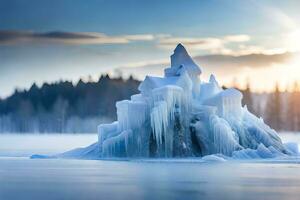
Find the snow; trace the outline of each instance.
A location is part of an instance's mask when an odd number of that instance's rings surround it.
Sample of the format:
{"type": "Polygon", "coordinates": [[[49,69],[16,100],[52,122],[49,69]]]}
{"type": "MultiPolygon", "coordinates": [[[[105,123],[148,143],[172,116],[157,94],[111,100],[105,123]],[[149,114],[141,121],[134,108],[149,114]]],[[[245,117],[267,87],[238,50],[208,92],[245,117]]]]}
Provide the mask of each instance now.
{"type": "MultiPolygon", "coordinates": [[[[265,124],[263,120],[250,113],[246,107],[242,107],[241,102],[243,97],[240,91],[233,88],[223,90],[219,85],[215,76],[211,75],[208,83],[201,82],[200,76],[202,72],[200,68],[188,54],[183,45],[179,44],[171,56],[171,66],[165,70],[165,77],[155,77],[147,76],[139,87],[140,94],[133,95],[130,100],[124,100],[116,103],[117,111],[117,121],[111,124],[99,125],[98,130],[98,145],[92,146],[97,149],[98,157],[152,157],[156,158],[189,157],[202,157],[210,155],[222,155],[242,159],[285,157],[297,154],[298,150],[294,144],[283,144],[280,138],[275,131],[265,124]]],[[[211,156],[205,159],[219,160],[211,156]]]]}
{"type": "Polygon", "coordinates": [[[202,161],[203,160],[207,162],[226,162],[226,159],[220,155],[219,155],[213,154],[215,155],[209,155],[202,157],[202,161]]]}

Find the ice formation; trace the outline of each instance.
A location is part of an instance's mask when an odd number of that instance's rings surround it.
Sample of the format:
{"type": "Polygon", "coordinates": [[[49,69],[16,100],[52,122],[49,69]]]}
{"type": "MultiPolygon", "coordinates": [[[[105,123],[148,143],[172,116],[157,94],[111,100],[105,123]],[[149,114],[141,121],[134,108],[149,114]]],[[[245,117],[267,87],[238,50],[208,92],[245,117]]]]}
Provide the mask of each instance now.
{"type": "Polygon", "coordinates": [[[130,100],[124,100],[116,103],[117,111],[117,121],[110,124],[103,124],[98,126],[98,143],[96,147],[100,157],[184,157],[205,156],[213,154],[220,154],[237,158],[268,158],[280,155],[293,155],[297,150],[291,145],[287,146],[282,143],[276,132],[264,123],[263,119],[256,117],[241,105],[242,96],[241,92],[233,88],[227,89],[222,89],[212,74],[208,82],[200,82],[201,69],[188,54],[183,45],[178,44],[171,56],[171,66],[164,71],[164,77],[156,77],[146,76],[145,80],[139,85],[140,94],[133,95],[130,100]]]}

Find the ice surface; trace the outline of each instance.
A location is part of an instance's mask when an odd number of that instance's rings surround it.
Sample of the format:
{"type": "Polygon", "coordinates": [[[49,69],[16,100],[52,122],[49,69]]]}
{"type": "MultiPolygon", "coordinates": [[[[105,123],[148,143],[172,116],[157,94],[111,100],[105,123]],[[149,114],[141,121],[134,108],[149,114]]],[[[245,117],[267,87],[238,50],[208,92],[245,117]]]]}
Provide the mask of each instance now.
{"type": "Polygon", "coordinates": [[[289,143],[284,143],[284,145],[286,148],[287,149],[295,155],[297,155],[295,156],[299,155],[299,147],[297,143],[293,142],[287,142],[289,143]]]}
{"type": "Polygon", "coordinates": [[[226,160],[222,155],[212,154],[214,155],[209,155],[202,157],[202,160],[210,162],[226,162],[226,160]]]}
{"type": "MultiPolygon", "coordinates": [[[[179,43],[171,57],[171,66],[165,70],[165,77],[155,77],[147,76],[139,87],[140,94],[133,95],[130,100],[124,100],[116,103],[118,120],[111,124],[99,125],[98,130],[99,135],[98,144],[88,148],[97,148],[98,156],[103,157],[199,157],[210,155],[222,155],[245,159],[254,158],[272,158],[282,156],[295,155],[299,150],[292,144],[284,145],[276,132],[264,123],[262,119],[258,118],[241,105],[242,97],[241,92],[233,88],[223,90],[219,85],[214,75],[211,75],[208,83],[200,82],[201,69],[192,59],[183,46],[179,43]]],[[[211,156],[205,158],[215,160],[219,159],[211,156]]]]}
{"type": "Polygon", "coordinates": [[[14,199],[31,200],[36,199],[47,200],[60,199],[83,200],[95,200],[99,199],[116,200],[124,199],[137,200],[169,199],[180,200],[207,199],[218,200],[270,200],[299,199],[300,193],[300,169],[299,160],[281,161],[266,160],[243,162],[224,162],[219,155],[210,155],[200,159],[195,158],[183,159],[149,159],[131,160],[127,162],[94,160],[79,160],[71,159],[67,160],[51,159],[32,160],[21,158],[0,158],[0,199],[7,200],[14,199]]]}

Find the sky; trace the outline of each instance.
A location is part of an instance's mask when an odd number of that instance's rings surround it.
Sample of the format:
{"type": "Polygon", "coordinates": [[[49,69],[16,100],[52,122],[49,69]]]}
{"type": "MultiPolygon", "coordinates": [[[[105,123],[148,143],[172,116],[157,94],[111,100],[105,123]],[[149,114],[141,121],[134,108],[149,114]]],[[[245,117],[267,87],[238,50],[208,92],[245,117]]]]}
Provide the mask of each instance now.
{"type": "Polygon", "coordinates": [[[89,75],[96,81],[101,74],[108,73],[113,76],[121,75],[125,77],[131,74],[142,81],[146,74],[155,75],[163,75],[163,69],[169,65],[169,57],[178,43],[182,43],[202,68],[201,80],[206,81],[211,73],[215,73],[220,83],[229,86],[235,84],[242,87],[248,82],[255,91],[271,91],[277,81],[283,90],[300,79],[300,59],[299,55],[300,47],[300,1],[296,0],[277,1],[265,0],[250,0],[246,1],[228,0],[221,1],[217,0],[163,0],[91,0],[87,1],[79,0],[0,0],[0,97],[5,97],[11,94],[16,88],[27,89],[35,82],[41,85],[45,82],[54,82],[60,80],[71,80],[75,84],[81,78],[87,79],[89,75]]]}

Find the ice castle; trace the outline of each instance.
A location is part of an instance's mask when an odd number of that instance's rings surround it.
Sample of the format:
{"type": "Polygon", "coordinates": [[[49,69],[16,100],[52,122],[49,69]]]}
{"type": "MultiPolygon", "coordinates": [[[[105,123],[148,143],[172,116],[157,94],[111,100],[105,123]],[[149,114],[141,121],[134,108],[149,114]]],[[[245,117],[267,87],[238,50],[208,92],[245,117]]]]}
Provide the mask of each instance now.
{"type": "Polygon", "coordinates": [[[222,89],[212,74],[208,83],[200,81],[201,69],[191,58],[183,45],[178,44],[171,56],[171,67],[164,69],[164,77],[157,77],[147,76],[139,86],[140,93],[132,96],[130,100],[124,100],[116,103],[117,111],[117,121],[110,124],[102,124],[98,126],[98,139],[97,148],[101,157],[184,157],[203,156],[213,154],[222,154],[227,156],[256,158],[292,154],[291,150],[284,145],[276,132],[264,123],[263,119],[256,117],[241,105],[242,93],[234,88],[222,89]]]}

